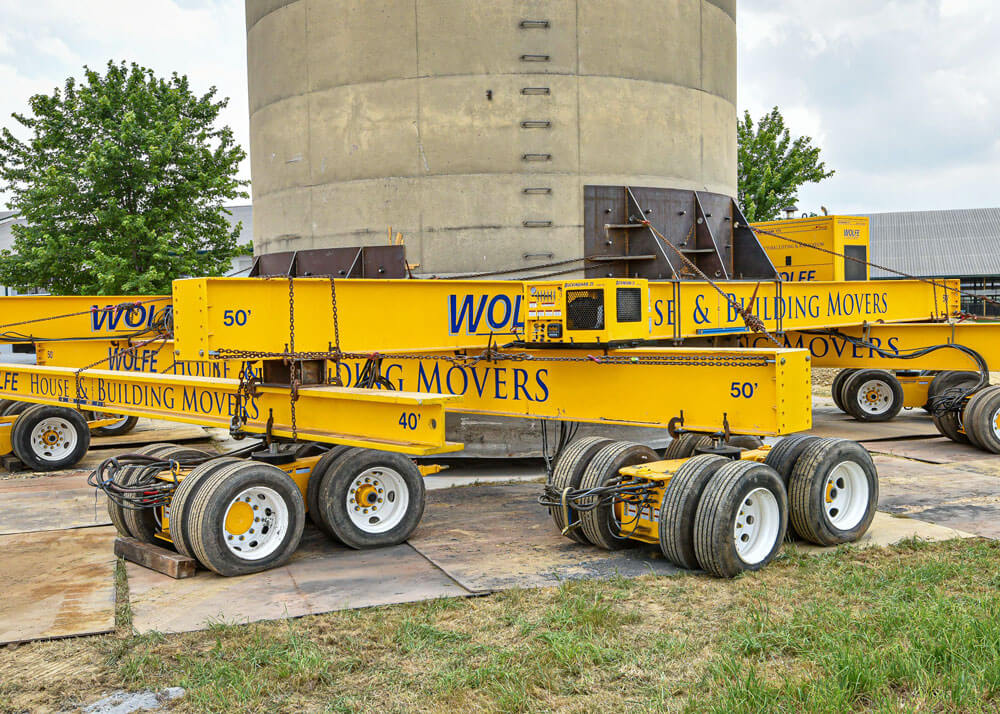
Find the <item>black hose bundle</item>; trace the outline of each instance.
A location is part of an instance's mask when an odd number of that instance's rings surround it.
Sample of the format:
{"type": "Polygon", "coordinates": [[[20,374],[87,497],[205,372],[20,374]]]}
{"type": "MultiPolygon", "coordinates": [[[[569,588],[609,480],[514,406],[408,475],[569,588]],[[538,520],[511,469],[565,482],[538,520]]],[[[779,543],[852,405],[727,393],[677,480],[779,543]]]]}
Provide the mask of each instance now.
{"type": "Polygon", "coordinates": [[[552,477],[555,463],[562,452],[575,437],[579,427],[578,423],[573,422],[559,421],[554,450],[550,450],[549,425],[548,421],[543,419],[540,424],[542,443],[542,455],[545,463],[548,480],[552,477]]]}
{"type": "Polygon", "coordinates": [[[636,531],[640,515],[646,510],[652,516],[654,494],[661,488],[660,484],[646,479],[619,476],[608,480],[603,486],[586,489],[565,489],[561,491],[547,483],[537,501],[540,505],[550,508],[564,509],[566,513],[565,523],[570,523],[568,511],[571,510],[579,514],[595,510],[601,507],[609,507],[609,518],[614,519],[614,506],[618,503],[634,508],[634,515],[622,519],[615,524],[619,527],[610,529],[613,536],[623,541],[636,531]],[[621,535],[616,534],[615,530],[621,530],[621,535]]]}
{"type": "Polygon", "coordinates": [[[979,374],[978,383],[968,387],[955,387],[947,389],[931,398],[926,408],[934,415],[940,415],[949,411],[960,411],[964,406],[967,397],[989,384],[989,368],[987,362],[978,352],[964,345],[951,343],[911,349],[897,352],[884,349],[880,346],[867,340],[846,335],[836,330],[823,330],[819,331],[803,331],[804,334],[813,334],[838,338],[856,347],[867,349],[887,359],[916,359],[941,349],[955,349],[970,357],[976,364],[979,374]]]}

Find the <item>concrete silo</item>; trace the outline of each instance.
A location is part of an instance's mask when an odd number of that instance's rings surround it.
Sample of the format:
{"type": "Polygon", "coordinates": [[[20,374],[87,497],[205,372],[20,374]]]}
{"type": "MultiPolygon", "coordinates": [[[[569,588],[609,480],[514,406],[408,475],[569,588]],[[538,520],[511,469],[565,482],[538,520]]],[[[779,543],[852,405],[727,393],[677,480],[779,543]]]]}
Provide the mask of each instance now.
{"type": "Polygon", "coordinates": [[[405,234],[409,261],[421,263],[420,273],[450,274],[502,268],[525,268],[584,255],[584,186],[636,186],[704,191],[729,197],[736,195],[736,0],[246,0],[254,224],[256,253],[385,243],[387,225],[405,234]]]}

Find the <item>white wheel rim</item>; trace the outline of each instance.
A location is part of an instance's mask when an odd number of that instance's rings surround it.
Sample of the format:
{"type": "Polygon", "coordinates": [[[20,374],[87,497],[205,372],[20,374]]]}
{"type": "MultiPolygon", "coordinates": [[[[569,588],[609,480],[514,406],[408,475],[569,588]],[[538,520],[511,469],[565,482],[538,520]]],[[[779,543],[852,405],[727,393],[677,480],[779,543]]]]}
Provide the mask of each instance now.
{"type": "Polygon", "coordinates": [[[382,467],[366,469],[352,481],[346,496],[347,513],[352,523],[363,532],[373,534],[389,531],[401,522],[408,508],[409,502],[409,493],[404,478],[394,469],[382,467]]]}
{"type": "Polygon", "coordinates": [[[71,455],[78,445],[79,437],[72,423],[60,417],[47,417],[34,426],[29,436],[32,453],[41,460],[54,462],[59,461],[71,455]]]}
{"type": "Polygon", "coordinates": [[[760,563],[771,553],[778,538],[780,523],[780,511],[777,499],[771,491],[765,488],[757,488],[745,496],[735,519],[734,528],[734,541],[737,553],[741,560],[749,565],[760,563]]]}
{"type": "Polygon", "coordinates": [[[992,414],[991,421],[992,430],[995,438],[1000,442],[1000,410],[997,410],[992,414]]]}
{"type": "Polygon", "coordinates": [[[242,560],[254,561],[262,559],[272,554],[280,545],[289,529],[289,508],[283,498],[273,489],[261,486],[255,486],[243,490],[232,500],[227,508],[221,527],[223,540],[228,550],[242,560]]]}
{"type": "Polygon", "coordinates": [[[889,411],[893,403],[893,393],[888,384],[881,380],[873,379],[863,383],[857,393],[857,402],[864,412],[874,415],[880,415],[889,411]]]}
{"type": "Polygon", "coordinates": [[[831,524],[839,530],[849,530],[857,526],[865,516],[868,508],[869,494],[869,484],[865,472],[858,463],[851,461],[844,461],[835,466],[828,475],[824,495],[824,509],[831,524]]]}

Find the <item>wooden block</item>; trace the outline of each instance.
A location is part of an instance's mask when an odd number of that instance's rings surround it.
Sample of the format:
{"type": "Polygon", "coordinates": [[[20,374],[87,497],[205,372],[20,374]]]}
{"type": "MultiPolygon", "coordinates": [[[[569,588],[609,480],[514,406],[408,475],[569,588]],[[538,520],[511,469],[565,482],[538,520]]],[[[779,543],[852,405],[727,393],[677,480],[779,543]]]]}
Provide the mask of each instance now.
{"type": "Polygon", "coordinates": [[[167,428],[161,428],[137,429],[127,433],[115,436],[102,436],[94,435],[91,440],[91,447],[104,446],[119,446],[140,445],[158,442],[178,442],[208,440],[210,435],[200,426],[177,425],[167,428]]]}
{"type": "Polygon", "coordinates": [[[0,467],[8,472],[13,473],[19,472],[26,469],[25,465],[15,456],[11,454],[0,457],[0,467]]]}
{"type": "Polygon", "coordinates": [[[115,555],[176,579],[189,578],[195,575],[197,567],[197,560],[153,544],[145,543],[130,537],[117,537],[114,544],[115,555]]]}

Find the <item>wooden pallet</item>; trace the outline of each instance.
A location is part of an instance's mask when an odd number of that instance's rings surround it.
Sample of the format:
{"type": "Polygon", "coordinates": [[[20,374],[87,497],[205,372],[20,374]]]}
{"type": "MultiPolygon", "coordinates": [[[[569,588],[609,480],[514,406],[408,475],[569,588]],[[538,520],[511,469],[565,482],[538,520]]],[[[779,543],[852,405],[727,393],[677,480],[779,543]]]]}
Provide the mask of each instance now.
{"type": "Polygon", "coordinates": [[[197,561],[181,554],[153,544],[145,543],[133,538],[118,536],[114,543],[115,555],[137,564],[177,579],[190,578],[196,574],[197,566],[197,561]]]}

